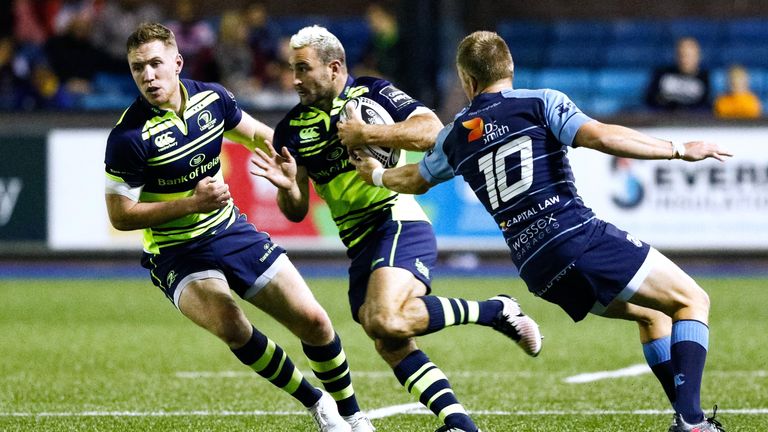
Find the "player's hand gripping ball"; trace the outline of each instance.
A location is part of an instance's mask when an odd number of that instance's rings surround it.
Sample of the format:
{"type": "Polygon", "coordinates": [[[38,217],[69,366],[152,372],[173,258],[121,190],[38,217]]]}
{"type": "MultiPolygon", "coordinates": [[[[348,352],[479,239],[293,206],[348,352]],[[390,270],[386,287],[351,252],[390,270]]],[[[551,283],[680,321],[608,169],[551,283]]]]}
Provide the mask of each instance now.
{"type": "MultiPolygon", "coordinates": [[[[373,100],[365,97],[360,96],[347,101],[346,105],[349,105],[356,111],[364,123],[369,124],[394,124],[394,121],[390,115],[380,104],[373,100]]],[[[399,149],[387,148],[371,145],[365,145],[359,149],[368,155],[376,159],[386,168],[390,168],[396,166],[399,160],[401,152],[399,149]]],[[[347,121],[346,106],[340,112],[340,121],[347,121]]]]}

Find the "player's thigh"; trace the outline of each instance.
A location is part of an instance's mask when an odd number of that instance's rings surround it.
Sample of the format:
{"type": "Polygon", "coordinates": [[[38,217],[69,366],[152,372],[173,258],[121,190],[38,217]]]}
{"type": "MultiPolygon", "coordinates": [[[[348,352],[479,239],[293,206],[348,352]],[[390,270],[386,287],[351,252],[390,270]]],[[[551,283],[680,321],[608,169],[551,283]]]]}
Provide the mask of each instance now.
{"type": "Polygon", "coordinates": [[[280,260],[276,263],[279,267],[269,282],[253,296],[245,299],[268,314],[282,324],[305,342],[320,344],[329,343],[335,335],[329,318],[326,312],[319,303],[298,271],[287,256],[283,255],[280,260]]]}
{"type": "Polygon", "coordinates": [[[357,321],[362,313],[384,315],[395,313],[412,297],[429,294],[431,285],[431,274],[437,260],[437,250],[434,232],[430,223],[422,221],[387,221],[375,234],[375,238],[370,240],[365,249],[353,259],[350,268],[350,282],[349,295],[353,316],[357,321]]]}
{"type": "Polygon", "coordinates": [[[653,262],[652,268],[634,295],[630,298],[628,302],[663,312],[676,320],[681,319],[696,319],[706,322],[709,305],[708,297],[699,285],[687,274],[668,258],[653,248],[651,251],[653,262]]]}
{"type": "Polygon", "coordinates": [[[225,280],[218,278],[192,279],[181,288],[178,304],[181,313],[198,325],[209,331],[231,345],[239,345],[245,342],[250,337],[251,327],[249,322],[235,301],[225,280]]]}
{"type": "Polygon", "coordinates": [[[366,309],[380,313],[394,314],[399,312],[408,301],[412,298],[425,295],[427,292],[427,287],[408,270],[398,267],[382,267],[373,271],[370,277],[364,304],[366,309]]]}

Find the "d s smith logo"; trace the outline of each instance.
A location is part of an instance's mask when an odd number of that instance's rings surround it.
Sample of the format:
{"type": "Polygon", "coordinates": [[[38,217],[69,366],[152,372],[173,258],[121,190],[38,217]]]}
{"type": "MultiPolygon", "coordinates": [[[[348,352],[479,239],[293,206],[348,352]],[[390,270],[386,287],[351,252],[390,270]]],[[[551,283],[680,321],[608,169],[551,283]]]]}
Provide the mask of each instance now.
{"type": "Polygon", "coordinates": [[[630,209],[639,206],[643,201],[645,194],[645,189],[639,178],[632,170],[632,165],[634,161],[624,158],[613,158],[611,164],[611,170],[614,178],[611,199],[616,206],[623,209],[630,209]]]}

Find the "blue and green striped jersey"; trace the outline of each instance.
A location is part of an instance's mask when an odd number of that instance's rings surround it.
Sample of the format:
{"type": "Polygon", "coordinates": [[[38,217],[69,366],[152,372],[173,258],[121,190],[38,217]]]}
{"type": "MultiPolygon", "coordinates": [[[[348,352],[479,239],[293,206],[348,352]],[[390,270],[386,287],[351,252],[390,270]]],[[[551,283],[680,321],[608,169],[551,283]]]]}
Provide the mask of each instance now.
{"type": "MultiPolygon", "coordinates": [[[[163,110],[151,105],[141,96],[125,111],[108,137],[105,160],[108,193],[119,193],[141,202],[160,202],[176,200],[192,195],[199,180],[208,176],[223,179],[220,157],[224,132],[237,126],[243,115],[233,95],[220,85],[182,79],[181,87],[186,103],[181,118],[175,112],[163,110]]],[[[229,205],[213,212],[191,214],[160,225],[144,229],[143,247],[146,252],[158,253],[161,248],[180,244],[213,233],[221,225],[227,226],[235,220],[236,213],[231,199],[229,205]]]]}
{"type": "MultiPolygon", "coordinates": [[[[363,95],[376,101],[389,112],[395,122],[404,121],[416,108],[424,106],[385,80],[371,77],[361,77],[356,79],[349,77],[345,87],[339,96],[334,99],[331,111],[327,112],[312,106],[297,105],[277,124],[273,144],[278,152],[286,146],[299,164],[305,167],[317,193],[328,205],[342,241],[348,249],[358,244],[384,221],[390,218],[397,220],[429,220],[412,195],[404,195],[382,188],[369,185],[359,178],[354,167],[349,161],[349,154],[338,138],[336,124],[339,120],[339,113],[347,99],[363,95]]],[[[405,162],[405,157],[400,157],[401,164],[405,162]]]]}

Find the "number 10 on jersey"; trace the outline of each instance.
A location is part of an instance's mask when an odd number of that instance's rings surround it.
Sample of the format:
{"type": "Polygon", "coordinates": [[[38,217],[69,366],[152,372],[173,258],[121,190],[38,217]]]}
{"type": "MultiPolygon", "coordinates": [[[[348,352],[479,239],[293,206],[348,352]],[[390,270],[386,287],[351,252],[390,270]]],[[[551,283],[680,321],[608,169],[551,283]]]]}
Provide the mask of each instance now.
{"type": "MultiPolygon", "coordinates": [[[[479,158],[478,163],[480,171],[484,173],[489,200],[492,209],[498,209],[500,202],[506,202],[529,189],[533,181],[532,139],[527,136],[523,136],[501,146],[494,151],[479,158]],[[507,158],[518,152],[520,153],[520,165],[509,167],[510,173],[519,171],[519,179],[512,184],[508,184],[508,177],[507,158]]],[[[518,178],[517,174],[512,178],[518,178]]]]}

